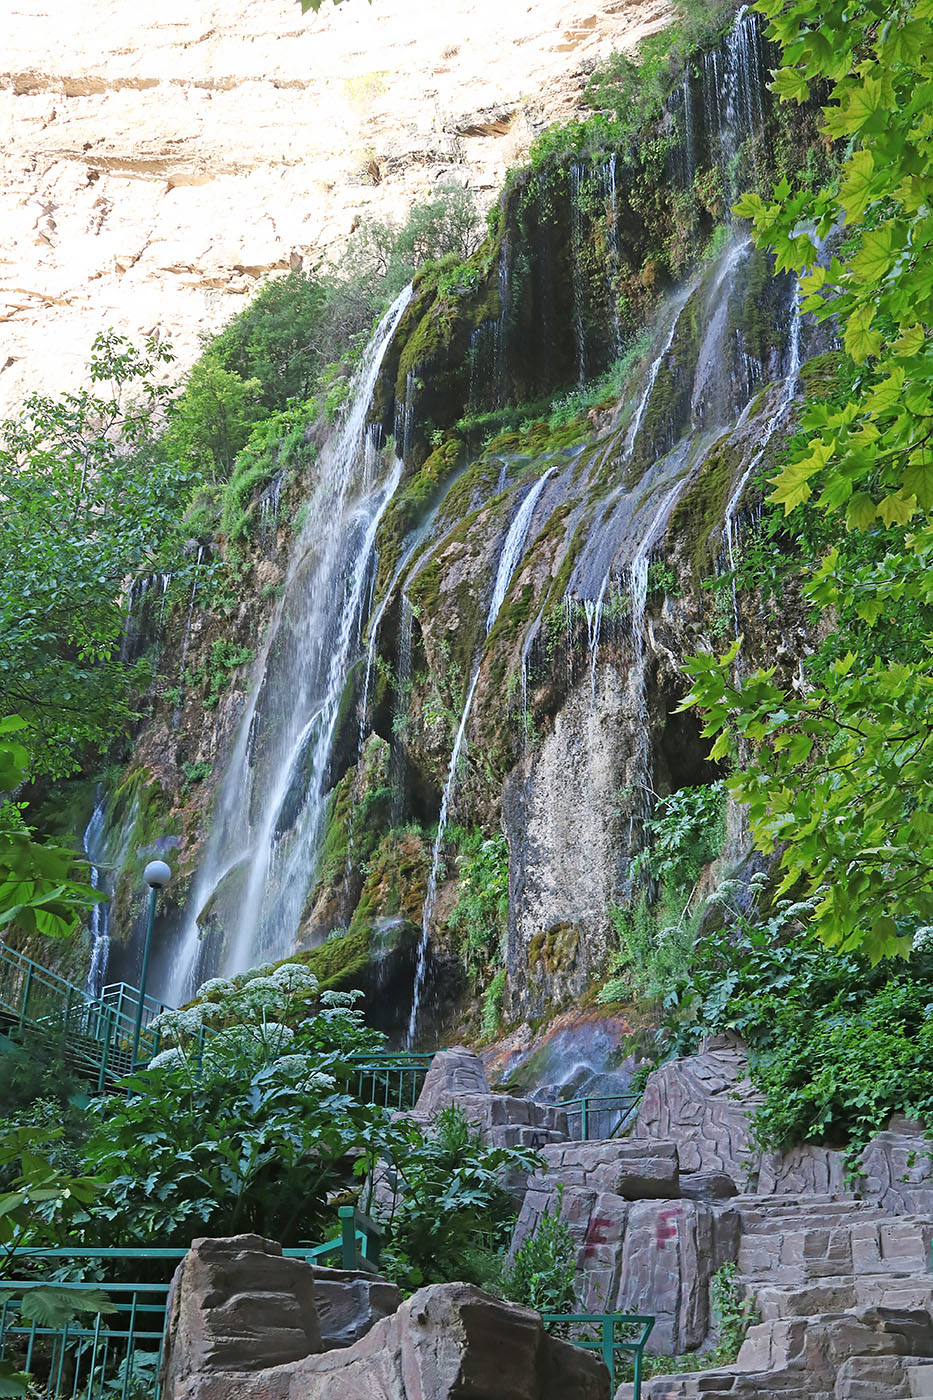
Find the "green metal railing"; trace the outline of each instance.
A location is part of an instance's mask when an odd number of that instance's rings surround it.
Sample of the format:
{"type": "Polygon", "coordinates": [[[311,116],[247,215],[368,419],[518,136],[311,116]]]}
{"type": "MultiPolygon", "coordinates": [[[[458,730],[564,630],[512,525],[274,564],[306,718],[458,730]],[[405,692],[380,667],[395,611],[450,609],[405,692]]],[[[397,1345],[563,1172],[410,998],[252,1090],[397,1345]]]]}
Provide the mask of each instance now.
{"type": "Polygon", "coordinates": [[[587,1096],[558,1103],[556,1107],[567,1111],[571,1138],[585,1141],[611,1138],[626,1133],[633,1125],[635,1112],[641,1100],[641,1095],[637,1093],[608,1096],[587,1096]]]}
{"type": "MultiPolygon", "coordinates": [[[[7,1297],[0,1307],[0,1358],[31,1375],[37,1394],[79,1400],[156,1400],[158,1389],[157,1373],[165,1322],[167,1284],[105,1284],[88,1282],[63,1285],[79,1299],[82,1292],[92,1290],[106,1292],[113,1311],[93,1314],[79,1313],[74,1320],[59,1327],[41,1325],[21,1316],[22,1295],[7,1297]]],[[[15,1290],[17,1282],[3,1285],[15,1290]]]]}
{"type": "Polygon", "coordinates": [[[614,1395],[617,1387],[622,1382],[620,1353],[632,1356],[634,1388],[634,1400],[640,1400],[644,1349],[655,1322],[654,1317],[638,1315],[614,1314],[566,1314],[542,1313],[542,1319],[556,1335],[578,1347],[599,1352],[610,1373],[611,1383],[610,1393],[614,1395]]]}
{"type": "MultiPolygon", "coordinates": [[[[107,1294],[112,1311],[92,1314],[77,1313],[75,1319],[58,1327],[41,1325],[21,1316],[24,1280],[4,1281],[3,1289],[11,1292],[0,1306],[0,1358],[31,1374],[44,1395],[60,1400],[156,1400],[158,1364],[166,1321],[166,1306],[170,1280],[151,1283],[115,1283],[104,1281],[54,1282],[79,1298],[90,1290],[107,1294]]],[[[302,1259],[313,1265],[327,1260],[341,1269],[377,1271],[382,1231],[352,1205],[338,1209],[340,1234],[320,1245],[283,1249],[285,1257],[302,1259]]],[[[31,1264],[44,1264],[49,1275],[81,1264],[99,1266],[136,1261],[164,1261],[172,1270],[188,1251],[179,1248],[99,1249],[66,1249],[22,1251],[31,1264]]]]}
{"type": "MultiPolygon", "coordinates": [[[[73,1067],[99,1091],[133,1070],[132,1041],[139,991],[120,983],[108,988],[101,998],[89,998],[83,990],[7,946],[0,943],[0,1029],[28,1029],[40,1035],[64,1038],[65,1052],[73,1067]]],[[[146,1025],[164,1006],[148,996],[144,1004],[144,1022],[140,1044],[140,1057],[148,1060],[158,1047],[157,1037],[146,1025]]]]}
{"type": "Polygon", "coordinates": [[[377,1106],[401,1110],[413,1108],[421,1091],[425,1077],[434,1057],[433,1053],[389,1052],[381,1054],[363,1054],[350,1056],[354,1069],[348,1082],[348,1088],[361,1100],[377,1106]]]}

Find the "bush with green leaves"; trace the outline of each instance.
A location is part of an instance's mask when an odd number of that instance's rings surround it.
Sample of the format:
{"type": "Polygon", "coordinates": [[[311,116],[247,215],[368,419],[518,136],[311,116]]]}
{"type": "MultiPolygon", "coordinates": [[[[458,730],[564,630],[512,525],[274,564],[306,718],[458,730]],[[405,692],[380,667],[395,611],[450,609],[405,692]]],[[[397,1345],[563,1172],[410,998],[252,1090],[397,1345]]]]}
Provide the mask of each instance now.
{"type": "Polygon", "coordinates": [[[364,1026],[353,993],[323,993],[309,1015],[317,982],[301,964],[288,963],[231,979],[213,979],[200,989],[199,1001],[179,1011],[163,1013],[156,1026],[168,1047],[128,1081],[126,1098],[98,1100],[92,1107],[98,1123],[85,1148],[86,1167],[103,1181],[88,1232],[94,1243],[187,1245],[193,1235],[253,1231],[288,1245],[324,1237],[335,1225],[328,1193],[346,1188],[351,1162],[371,1163],[379,1150],[389,1114],[355,1099],[345,1088],[350,1075],[349,1054],[383,1047],[383,1037],[364,1026]]]}
{"type": "Polygon", "coordinates": [[[503,1270],[502,1289],[504,1296],[514,1302],[548,1313],[573,1313],[579,1306],[575,1265],[575,1247],[569,1227],[561,1212],[564,1187],[558,1188],[556,1201],[547,1205],[536,1228],[516,1251],[511,1263],[503,1270]]]}
{"type": "Polygon", "coordinates": [[[502,945],[507,929],[509,870],[508,842],[503,834],[497,834],[487,838],[478,830],[460,833],[458,864],[458,901],[450,918],[450,925],[462,934],[464,959],[469,972],[476,974],[498,965],[502,959],[502,945]]]}
{"type": "Polygon", "coordinates": [[[722,783],[684,787],[658,801],[654,816],[645,823],[645,845],[631,864],[627,902],[611,905],[608,911],[618,942],[609,962],[612,975],[597,995],[602,1003],[621,1001],[635,996],[658,1004],[668,997],[672,987],[687,974],[692,964],[697,930],[712,904],[724,896],[717,892],[707,900],[695,903],[696,887],[703,870],[720,854],[723,837],[725,794],[722,783]]]}
{"type": "Polygon", "coordinates": [[[541,1158],[530,1148],[487,1147],[479,1130],[472,1126],[460,1109],[453,1105],[441,1111],[427,1131],[413,1119],[400,1119],[383,1144],[377,1211],[387,1234],[382,1259],[383,1271],[408,1293],[425,1284],[457,1280],[488,1287],[496,1284],[501,1273],[502,1253],[510,1237],[516,1213],[505,1180],[507,1173],[528,1173],[541,1165],[541,1158]]]}
{"type": "MultiPolygon", "coordinates": [[[[706,936],[696,949],[691,969],[671,988],[665,1005],[662,1043],[666,1053],[692,1053],[706,1035],[733,1030],[750,1046],[750,1079],[764,1093],[764,1103],[754,1117],[754,1135],[762,1147],[786,1147],[807,1141],[856,1152],[885,1127],[892,1113],[903,1112],[933,1126],[933,950],[925,930],[916,931],[911,957],[872,965],[865,956],[830,952],[807,930],[818,895],[801,901],[779,900],[769,915],[755,917],[732,910],[733,931],[706,936]]],[[[755,882],[759,890],[766,884],[764,875],[755,882]]]]}

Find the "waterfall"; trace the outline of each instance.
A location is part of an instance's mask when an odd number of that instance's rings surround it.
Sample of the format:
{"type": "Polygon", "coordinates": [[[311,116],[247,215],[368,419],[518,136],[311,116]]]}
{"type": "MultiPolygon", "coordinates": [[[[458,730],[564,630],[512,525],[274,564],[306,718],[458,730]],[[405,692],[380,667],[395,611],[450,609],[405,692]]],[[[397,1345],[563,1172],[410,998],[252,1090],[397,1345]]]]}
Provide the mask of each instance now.
{"type": "MultiPolygon", "coordinates": [[[[110,942],[109,932],[110,902],[95,903],[91,908],[89,917],[90,961],[84,991],[89,998],[97,998],[101,995],[107,970],[110,942]]],[[[82,845],[90,866],[90,886],[97,891],[103,888],[103,873],[98,863],[102,858],[104,848],[103,841],[106,817],[106,797],[101,797],[97,802],[84,833],[82,845]]]]}
{"type": "Polygon", "coordinates": [[[722,259],[707,300],[708,320],[698,354],[691,400],[691,416],[694,427],[710,425],[721,426],[727,419],[731,403],[731,385],[728,380],[728,361],[724,351],[725,333],[727,329],[730,297],[739,265],[751,254],[751,239],[747,237],[732,243],[722,259]]]}
{"type": "MultiPolygon", "coordinates": [[[[467,725],[481,669],[482,650],[473,671],[453,746],[440,808],[437,831],[432,852],[432,862],[422,912],[422,935],[419,943],[411,1009],[406,1042],[410,1047],[415,1037],[426,973],[431,921],[437,894],[437,880],[442,846],[454,793],[458,765],[465,739],[467,725]]],[[[535,508],[548,481],[556,468],[552,466],[535,483],[527,493],[509,528],[500,554],[495,583],[487,616],[484,640],[489,636],[523,553],[535,508]]]]}
{"type": "Polygon", "coordinates": [[[392,731],[393,741],[390,765],[390,777],[392,789],[391,818],[393,825],[400,825],[404,814],[405,787],[405,767],[402,740],[407,722],[412,678],[412,649],[414,613],[407,595],[403,590],[400,607],[395,699],[392,716],[392,731]]]}
{"type": "Polygon", "coordinates": [[[661,366],[671,349],[680,319],[680,315],[695,284],[691,283],[673,300],[673,314],[669,331],[660,352],[651,364],[646,380],[644,389],[639,399],[627,432],[622,456],[626,461],[631,459],[647,406],[661,366]]]}
{"type": "Polygon", "coordinates": [[[293,946],[316,868],[327,797],[330,758],[346,685],[355,662],[375,564],[374,542],[378,526],[400,480],[403,465],[398,457],[370,491],[365,486],[377,471],[378,448],[368,421],[372,398],[382,361],[411,296],[410,286],[399,296],[380,323],[354,379],[346,414],[321,454],[314,491],[308,504],[308,520],[252,677],[250,693],[217,794],[213,827],[196,880],[189,915],[173,965],[169,999],[179,1003],[192,989],[202,965],[234,972],[249,967],[260,956],[282,956],[293,946]],[[204,957],[200,936],[218,926],[224,937],[223,948],[204,957]]]}

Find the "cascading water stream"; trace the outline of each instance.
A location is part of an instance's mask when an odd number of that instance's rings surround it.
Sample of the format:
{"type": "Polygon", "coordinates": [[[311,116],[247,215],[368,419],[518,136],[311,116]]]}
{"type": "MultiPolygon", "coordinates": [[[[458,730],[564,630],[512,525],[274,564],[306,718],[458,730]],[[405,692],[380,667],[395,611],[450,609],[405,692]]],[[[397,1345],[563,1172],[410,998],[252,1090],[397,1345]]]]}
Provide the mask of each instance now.
{"type": "MultiPolygon", "coordinates": [[[[458,765],[465,739],[467,725],[481,669],[482,650],[473,671],[453,746],[440,808],[437,831],[432,853],[432,862],[422,912],[422,932],[418,950],[412,1004],[406,1042],[409,1047],[414,1042],[427,968],[427,955],[430,937],[430,922],[437,896],[437,879],[442,847],[455,787],[458,765]]],[[[557,467],[551,466],[537,481],[527,493],[509,528],[500,554],[495,584],[487,617],[484,640],[492,630],[514,573],[520,562],[535,509],[546,484],[557,467]]]]}
{"type": "MultiPolygon", "coordinates": [[[[730,571],[734,573],[735,565],[735,519],[746,485],[759,465],[769,444],[793,399],[800,370],[800,286],[797,280],[793,288],[789,313],[787,368],[778,405],[765,426],[760,446],[738,482],[725,509],[723,526],[730,571]]],[[[736,623],[738,627],[738,611],[735,584],[733,579],[733,597],[736,623]]]]}
{"type": "MultiPolygon", "coordinates": [[[[90,952],[89,968],[84,989],[88,997],[97,998],[101,995],[107,970],[110,942],[109,931],[110,909],[109,900],[92,905],[89,918],[90,952]]],[[[102,889],[102,872],[98,863],[103,857],[103,842],[106,820],[106,797],[102,797],[97,803],[85,830],[82,844],[90,866],[89,883],[94,890],[102,889]]]]}
{"type": "Polygon", "coordinates": [[[206,961],[228,973],[246,969],[261,955],[281,955],[293,944],[316,867],[327,797],[328,767],[346,683],[355,662],[375,564],[374,542],[378,526],[400,480],[403,465],[398,457],[373,489],[366,488],[377,472],[379,453],[368,421],[373,393],[382,361],[411,296],[410,286],[401,294],[380,323],[354,381],[346,417],[322,452],[315,489],[308,505],[308,522],[254,673],[250,694],[218,793],[214,827],[197,878],[189,917],[172,970],[168,997],[177,1003],[191,992],[203,957],[199,921],[221,926],[225,946],[206,961]]]}

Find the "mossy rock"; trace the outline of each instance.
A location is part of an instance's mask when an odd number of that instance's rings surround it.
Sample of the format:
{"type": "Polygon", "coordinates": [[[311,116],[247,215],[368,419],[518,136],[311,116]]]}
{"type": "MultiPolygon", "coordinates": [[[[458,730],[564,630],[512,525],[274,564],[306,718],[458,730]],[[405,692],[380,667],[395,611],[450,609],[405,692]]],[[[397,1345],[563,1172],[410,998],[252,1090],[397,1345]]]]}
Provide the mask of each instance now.
{"type": "Polygon", "coordinates": [[[531,971],[544,969],[551,977],[568,972],[574,967],[580,943],[580,932],[576,925],[568,922],[561,922],[535,934],[530,942],[528,952],[528,963],[531,971]]]}
{"type": "Polygon", "coordinates": [[[332,937],[318,947],[302,952],[277,964],[297,962],[307,967],[318,979],[319,991],[338,990],[348,990],[360,987],[365,979],[370,959],[371,930],[363,926],[352,931],[332,937]]]}
{"type": "Polygon", "coordinates": [[[689,563],[696,580],[707,577],[715,571],[717,547],[712,542],[719,535],[734,483],[743,471],[743,452],[722,438],[710,450],[696,479],[678,502],[668,526],[667,536],[676,542],[676,548],[689,563]]]}

